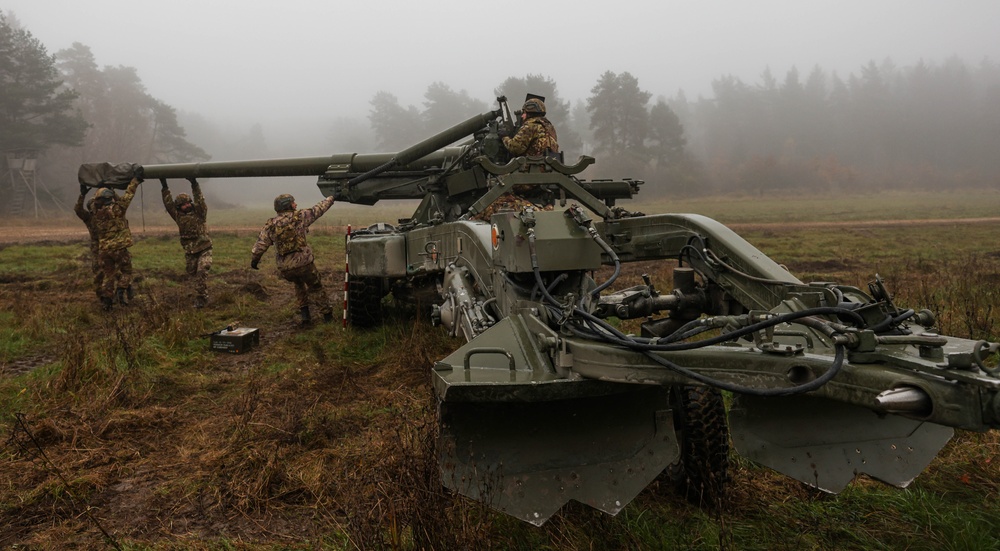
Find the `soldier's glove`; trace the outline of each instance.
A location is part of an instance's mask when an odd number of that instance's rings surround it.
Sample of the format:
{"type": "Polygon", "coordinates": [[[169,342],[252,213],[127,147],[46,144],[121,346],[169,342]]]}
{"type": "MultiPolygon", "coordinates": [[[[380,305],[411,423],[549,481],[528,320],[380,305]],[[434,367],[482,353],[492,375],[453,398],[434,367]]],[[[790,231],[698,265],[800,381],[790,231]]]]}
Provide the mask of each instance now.
{"type": "Polygon", "coordinates": [[[251,261],[250,266],[252,269],[257,270],[259,269],[258,265],[259,263],[259,259],[254,257],[251,261]]]}
{"type": "Polygon", "coordinates": [[[169,191],[167,180],[163,178],[159,179],[159,180],[161,184],[161,187],[163,191],[169,191]]]}
{"type": "Polygon", "coordinates": [[[144,168],[140,165],[134,165],[133,172],[133,177],[141,183],[144,179],[144,168]]]}
{"type": "Polygon", "coordinates": [[[80,192],[81,196],[85,196],[89,191],[90,187],[84,184],[80,184],[80,192]]]}

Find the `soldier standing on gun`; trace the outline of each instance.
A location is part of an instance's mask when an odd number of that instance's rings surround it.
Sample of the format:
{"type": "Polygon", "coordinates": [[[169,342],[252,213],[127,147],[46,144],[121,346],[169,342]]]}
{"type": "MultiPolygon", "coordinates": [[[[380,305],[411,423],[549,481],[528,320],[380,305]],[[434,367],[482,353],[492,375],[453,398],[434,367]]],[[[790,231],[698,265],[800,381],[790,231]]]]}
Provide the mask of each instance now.
{"type": "Polygon", "coordinates": [[[261,258],[271,245],[275,245],[277,266],[280,276],[294,284],[300,316],[303,326],[311,322],[309,307],[310,297],[318,306],[325,322],[329,322],[333,320],[332,306],[322,284],[320,274],[315,266],[313,253],[306,241],[309,226],[327,211],[334,203],[334,196],[328,196],[309,209],[298,210],[293,195],[281,194],[274,199],[274,208],[278,215],[266,221],[252,250],[251,268],[257,270],[261,258]]]}
{"type": "Polygon", "coordinates": [[[103,273],[98,262],[98,236],[96,228],[93,223],[93,212],[95,199],[91,197],[84,208],[84,199],[91,188],[81,183],[80,188],[80,195],[76,204],[74,210],[77,215],[84,223],[87,227],[90,239],[91,267],[94,277],[93,282],[98,298],[101,296],[101,287],[103,279],[103,273]]]}
{"type": "Polygon", "coordinates": [[[212,265],[212,242],[206,230],[207,206],[199,184],[195,178],[189,178],[192,190],[192,196],[182,193],[173,200],[166,179],[160,179],[162,190],[162,198],[166,211],[177,224],[179,229],[181,245],[185,253],[186,273],[194,283],[195,291],[195,308],[202,308],[207,305],[208,299],[207,275],[212,265]]]}
{"type": "Polygon", "coordinates": [[[130,182],[124,194],[120,198],[111,188],[102,188],[97,191],[94,203],[93,222],[98,238],[98,263],[102,272],[102,279],[99,296],[105,310],[111,310],[116,299],[124,307],[133,296],[131,255],[128,249],[134,244],[126,216],[126,212],[142,179],[136,175],[130,182]]]}

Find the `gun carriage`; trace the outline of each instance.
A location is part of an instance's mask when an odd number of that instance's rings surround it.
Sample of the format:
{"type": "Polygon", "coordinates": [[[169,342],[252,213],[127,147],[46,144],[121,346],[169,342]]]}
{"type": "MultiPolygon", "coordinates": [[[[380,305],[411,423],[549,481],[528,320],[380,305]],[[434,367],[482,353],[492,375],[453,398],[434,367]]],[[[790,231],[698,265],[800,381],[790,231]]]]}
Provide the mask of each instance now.
{"type": "Polygon", "coordinates": [[[568,165],[560,158],[510,157],[500,139],[517,128],[504,97],[496,110],[480,114],[398,153],[161,165],[83,165],[79,180],[90,185],[121,186],[140,170],[145,178],[195,178],[316,176],[321,193],[368,206],[385,199],[420,199],[411,218],[354,231],[349,239],[348,318],[357,327],[380,325],[391,294],[467,343],[435,364],[430,374],[440,405],[439,458],[444,485],[528,522],[541,524],[571,498],[614,515],[658,476],[670,476],[693,500],[712,503],[725,492],[730,438],[739,454],[822,490],[839,492],[859,473],[902,487],[917,477],[957,429],[983,431],[1000,427],[1000,371],[988,362],[1000,344],[938,335],[932,312],[898,307],[878,275],[865,290],[829,282],[803,282],[721,223],[695,214],[642,214],[616,206],[640,191],[641,180],[581,180],[590,156],[568,165]],[[647,279],[611,292],[624,262],[663,261],[674,263],[669,292],[647,279]],[[482,211],[503,194],[517,191],[540,208],[498,212],[480,221],[482,211]],[[623,333],[618,320],[643,319],[638,335],[623,333]],[[733,393],[728,408],[722,392],[733,393]]]}

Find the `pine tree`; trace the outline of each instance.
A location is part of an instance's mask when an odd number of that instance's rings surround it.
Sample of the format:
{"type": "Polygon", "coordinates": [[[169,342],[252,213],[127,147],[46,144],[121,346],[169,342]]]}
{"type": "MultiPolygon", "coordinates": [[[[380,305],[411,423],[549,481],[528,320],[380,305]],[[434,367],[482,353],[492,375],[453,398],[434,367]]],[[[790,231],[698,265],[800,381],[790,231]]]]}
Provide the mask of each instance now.
{"type": "Polygon", "coordinates": [[[25,149],[43,150],[54,144],[80,145],[88,124],[72,106],[77,94],[72,90],[64,87],[53,56],[49,56],[44,46],[26,30],[13,27],[0,13],[0,130],[0,150],[25,149]]]}
{"type": "Polygon", "coordinates": [[[393,151],[408,147],[420,139],[423,134],[421,116],[415,107],[403,108],[395,95],[385,91],[379,91],[370,101],[371,109],[368,117],[379,147],[393,151]]]}

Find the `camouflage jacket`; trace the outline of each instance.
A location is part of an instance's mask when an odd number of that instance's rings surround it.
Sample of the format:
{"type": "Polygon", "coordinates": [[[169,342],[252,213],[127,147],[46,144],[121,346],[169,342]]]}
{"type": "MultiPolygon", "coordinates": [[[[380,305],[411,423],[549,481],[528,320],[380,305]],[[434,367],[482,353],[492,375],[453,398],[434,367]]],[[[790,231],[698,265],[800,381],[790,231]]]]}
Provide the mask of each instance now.
{"type": "Polygon", "coordinates": [[[193,207],[188,213],[178,212],[169,189],[162,189],[162,198],[166,211],[177,224],[179,229],[181,244],[186,254],[196,254],[212,247],[212,242],[207,233],[206,223],[207,217],[207,206],[199,185],[196,180],[192,185],[192,200],[193,207]]]}
{"type": "Polygon", "coordinates": [[[543,117],[528,118],[513,137],[504,137],[503,142],[508,151],[513,155],[520,156],[541,157],[549,153],[557,153],[559,149],[556,130],[549,120],[543,117]]]}
{"type": "Polygon", "coordinates": [[[93,213],[93,221],[98,237],[98,251],[114,251],[128,248],[134,244],[126,217],[126,211],[132,200],[140,181],[137,179],[133,179],[122,196],[118,197],[108,205],[96,208],[93,213]]]}
{"type": "MultiPolygon", "coordinates": [[[[81,194],[74,208],[75,213],[84,223],[88,231],[90,239],[90,248],[92,252],[96,253],[98,249],[98,236],[96,228],[93,223],[94,216],[90,209],[84,207],[85,194],[81,194]]],[[[93,198],[90,204],[86,207],[93,207],[93,198]]]]}
{"type": "Polygon", "coordinates": [[[259,260],[271,245],[275,246],[278,271],[287,271],[307,265],[314,261],[314,255],[306,240],[309,226],[327,211],[334,204],[334,198],[330,196],[325,198],[311,208],[294,211],[285,211],[270,219],[265,223],[251,252],[253,260],[259,260]]]}

